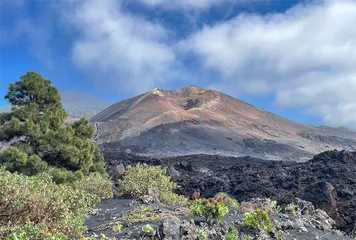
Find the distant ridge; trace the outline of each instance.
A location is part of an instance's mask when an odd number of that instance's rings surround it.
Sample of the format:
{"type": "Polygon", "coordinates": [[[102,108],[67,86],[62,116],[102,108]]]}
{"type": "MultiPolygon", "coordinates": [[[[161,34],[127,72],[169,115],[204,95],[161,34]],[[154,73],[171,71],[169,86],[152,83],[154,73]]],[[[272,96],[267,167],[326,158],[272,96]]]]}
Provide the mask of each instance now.
{"type": "MultiPolygon", "coordinates": [[[[62,103],[68,114],[70,118],[74,118],[74,119],[78,118],[85,117],[89,118],[100,112],[112,104],[108,101],[103,100],[86,93],[78,91],[72,90],[59,90],[62,99],[62,103]]],[[[0,112],[5,112],[10,110],[10,105],[0,107],[0,112]]]]}
{"type": "Polygon", "coordinates": [[[60,94],[62,99],[62,103],[67,112],[68,112],[69,116],[74,118],[87,117],[89,118],[100,112],[111,105],[112,103],[109,102],[83,92],[72,90],[60,90],[60,94]]]}

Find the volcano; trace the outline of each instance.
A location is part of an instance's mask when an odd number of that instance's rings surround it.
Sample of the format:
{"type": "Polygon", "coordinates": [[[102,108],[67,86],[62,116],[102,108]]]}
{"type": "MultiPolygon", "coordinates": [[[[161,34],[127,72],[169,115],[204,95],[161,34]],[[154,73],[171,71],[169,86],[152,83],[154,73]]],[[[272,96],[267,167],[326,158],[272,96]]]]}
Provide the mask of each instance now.
{"type": "Polygon", "coordinates": [[[171,90],[155,89],[132,98],[118,102],[91,118],[95,125],[96,131],[96,141],[104,148],[151,156],[175,156],[197,154],[206,154],[226,156],[251,156],[271,160],[303,161],[309,159],[314,155],[323,151],[337,149],[356,150],[356,132],[330,127],[314,127],[295,122],[259,108],[220,92],[193,86],[189,86],[178,90],[171,90]]]}

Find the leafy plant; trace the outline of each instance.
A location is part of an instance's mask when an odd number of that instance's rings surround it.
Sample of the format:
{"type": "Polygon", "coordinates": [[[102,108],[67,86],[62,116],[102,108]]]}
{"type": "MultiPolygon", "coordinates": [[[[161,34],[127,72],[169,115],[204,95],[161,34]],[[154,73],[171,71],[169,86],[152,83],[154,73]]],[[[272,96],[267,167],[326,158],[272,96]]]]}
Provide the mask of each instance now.
{"type": "Polygon", "coordinates": [[[154,212],[152,208],[148,207],[141,206],[138,208],[133,210],[128,214],[122,217],[121,220],[124,222],[134,223],[135,222],[141,222],[156,221],[160,220],[160,216],[155,212],[154,212]]]}
{"type": "Polygon", "coordinates": [[[241,237],[241,240],[252,240],[255,239],[251,236],[243,233],[241,237]]]}
{"type": "Polygon", "coordinates": [[[22,233],[11,233],[5,237],[5,240],[29,240],[29,238],[25,232],[20,232],[22,233]]]}
{"type": "Polygon", "coordinates": [[[174,193],[173,191],[178,188],[178,185],[172,181],[170,177],[166,175],[166,169],[159,166],[152,166],[145,164],[140,163],[135,166],[128,166],[126,170],[123,175],[123,178],[119,182],[119,188],[124,195],[128,195],[137,198],[141,197],[148,194],[149,189],[153,189],[159,193],[159,200],[163,203],[173,206],[178,206],[183,205],[187,203],[187,199],[183,196],[174,193]]]}
{"type": "Polygon", "coordinates": [[[88,176],[74,182],[73,187],[76,189],[84,190],[85,191],[92,195],[94,195],[100,198],[100,199],[105,198],[109,198],[113,197],[113,184],[111,180],[110,180],[106,177],[100,174],[95,172],[96,173],[92,173],[88,176]]]}
{"type": "Polygon", "coordinates": [[[224,240],[236,240],[238,237],[238,233],[236,229],[232,227],[229,227],[227,231],[224,236],[224,240]]]}
{"type": "Polygon", "coordinates": [[[260,229],[264,230],[268,232],[272,232],[273,231],[273,227],[267,212],[261,209],[256,209],[254,212],[250,213],[245,213],[242,219],[243,224],[254,229],[260,229]]]}
{"type": "Polygon", "coordinates": [[[153,227],[149,224],[147,224],[143,226],[142,229],[143,232],[150,235],[153,235],[155,231],[153,227]]]}
{"type": "Polygon", "coordinates": [[[122,229],[123,225],[119,223],[120,224],[118,224],[113,227],[113,231],[119,233],[123,230],[122,229]]]}
{"type": "Polygon", "coordinates": [[[47,174],[41,174],[30,177],[15,173],[11,173],[1,168],[0,171],[0,239],[74,239],[79,237],[86,228],[84,222],[89,207],[93,206],[100,199],[81,190],[77,190],[67,185],[58,185],[53,182],[51,177],[47,174]]]}
{"type": "Polygon", "coordinates": [[[100,239],[103,240],[109,240],[109,239],[104,233],[100,233],[100,239]]]}
{"type": "Polygon", "coordinates": [[[221,195],[216,195],[215,197],[207,199],[197,199],[193,201],[190,207],[190,213],[194,218],[194,216],[198,216],[205,217],[208,222],[209,217],[210,218],[216,219],[218,220],[222,220],[223,216],[225,216],[229,211],[228,207],[225,205],[223,196],[221,195]]]}
{"type": "Polygon", "coordinates": [[[208,236],[207,235],[204,231],[200,230],[197,232],[197,236],[199,240],[208,240],[208,236]]]}
{"type": "Polygon", "coordinates": [[[286,204],[288,205],[284,206],[283,211],[285,213],[292,214],[290,215],[297,216],[300,211],[300,207],[297,205],[293,203],[289,203],[291,204],[286,204]]]}
{"type": "Polygon", "coordinates": [[[280,212],[280,208],[277,203],[277,201],[273,200],[270,199],[270,198],[266,198],[268,199],[265,199],[265,206],[263,206],[263,210],[269,213],[276,213],[280,212]]]}
{"type": "Polygon", "coordinates": [[[221,197],[223,198],[223,202],[224,202],[226,206],[233,208],[239,208],[239,202],[234,198],[226,193],[221,192],[216,195],[216,196],[221,197]]]}

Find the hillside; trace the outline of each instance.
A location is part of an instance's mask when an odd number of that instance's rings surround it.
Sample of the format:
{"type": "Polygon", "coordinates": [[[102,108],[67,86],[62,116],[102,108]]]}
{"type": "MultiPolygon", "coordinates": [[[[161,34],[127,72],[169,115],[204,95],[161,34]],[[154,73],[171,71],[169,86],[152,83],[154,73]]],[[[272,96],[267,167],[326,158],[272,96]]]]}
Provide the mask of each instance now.
{"type": "Polygon", "coordinates": [[[163,156],[171,156],[195,154],[213,154],[229,156],[250,156],[273,160],[290,160],[303,161],[322,151],[336,149],[356,150],[356,132],[335,128],[321,128],[304,125],[279,116],[217,91],[204,89],[193,86],[189,86],[178,90],[166,90],[156,89],[132,98],[114,104],[90,119],[96,123],[96,141],[103,144],[103,148],[113,148],[121,151],[125,151],[148,155],[163,156]]]}

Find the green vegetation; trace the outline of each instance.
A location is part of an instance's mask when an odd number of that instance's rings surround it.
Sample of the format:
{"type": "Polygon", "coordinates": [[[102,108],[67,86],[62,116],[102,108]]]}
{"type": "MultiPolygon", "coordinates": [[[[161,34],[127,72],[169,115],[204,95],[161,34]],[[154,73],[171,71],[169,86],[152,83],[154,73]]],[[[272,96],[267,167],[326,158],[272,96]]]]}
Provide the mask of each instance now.
{"type": "Polygon", "coordinates": [[[91,195],[84,191],[75,189],[67,185],[56,185],[48,174],[41,174],[30,177],[15,173],[12,174],[2,168],[0,172],[0,239],[73,239],[79,236],[86,228],[83,224],[89,206],[93,206],[99,199],[91,195]]]}
{"type": "Polygon", "coordinates": [[[300,207],[297,205],[293,203],[291,203],[283,207],[283,212],[289,214],[291,214],[293,216],[297,216],[300,211],[300,207]]]}
{"type": "Polygon", "coordinates": [[[208,240],[208,236],[207,235],[204,231],[200,230],[197,232],[197,236],[199,240],[208,240]]]}
{"type": "Polygon", "coordinates": [[[166,169],[159,166],[152,166],[145,164],[140,164],[140,163],[135,166],[128,166],[121,180],[119,180],[119,188],[122,192],[122,194],[131,196],[137,198],[141,197],[148,194],[150,189],[157,191],[159,195],[159,201],[165,204],[173,206],[179,206],[183,205],[187,203],[187,199],[183,196],[174,193],[173,191],[178,188],[178,185],[172,181],[170,177],[166,175],[166,169]]]}
{"type": "Polygon", "coordinates": [[[242,240],[252,240],[255,239],[251,236],[246,234],[242,234],[241,239],[242,240]]]}
{"type": "Polygon", "coordinates": [[[229,207],[237,209],[238,207],[239,209],[239,204],[237,200],[229,195],[225,193],[221,192],[216,195],[217,196],[221,196],[223,199],[224,204],[229,207]]]}
{"type": "Polygon", "coordinates": [[[121,232],[123,225],[119,223],[120,224],[118,224],[113,227],[113,231],[119,233],[121,232]]]}
{"type": "Polygon", "coordinates": [[[190,209],[190,213],[193,217],[196,216],[205,217],[207,221],[211,218],[219,220],[222,220],[223,216],[225,216],[229,211],[229,210],[224,201],[223,195],[219,195],[219,194],[215,196],[215,197],[207,199],[197,199],[192,202],[190,209]]]}
{"type": "Polygon", "coordinates": [[[273,200],[272,200],[269,198],[265,199],[266,203],[265,201],[265,206],[263,206],[263,210],[264,210],[269,213],[276,213],[280,212],[281,209],[280,208],[277,203],[277,201],[273,200]]]}
{"type": "Polygon", "coordinates": [[[272,232],[273,231],[273,227],[267,212],[262,210],[263,209],[256,209],[254,212],[250,213],[245,213],[242,219],[243,224],[253,229],[258,229],[263,230],[268,232],[272,232]]]}
{"type": "Polygon", "coordinates": [[[224,236],[224,240],[236,240],[238,237],[238,232],[235,228],[231,227],[230,226],[224,236]]]}
{"type": "Polygon", "coordinates": [[[107,177],[104,167],[103,157],[99,147],[94,144],[93,139],[94,130],[87,119],[81,119],[70,125],[64,125],[67,115],[62,105],[58,90],[52,86],[50,81],[42,78],[38,73],[28,72],[18,81],[11,85],[5,98],[12,104],[11,112],[0,113],[0,140],[10,143],[0,151],[0,238],[8,240],[20,240],[41,239],[50,240],[79,239],[86,229],[84,222],[88,209],[102,198],[112,196],[112,183],[107,177]]]}
{"type": "Polygon", "coordinates": [[[72,184],[71,185],[76,189],[85,191],[92,195],[94,195],[101,199],[104,198],[109,198],[113,197],[113,190],[112,192],[113,185],[112,181],[111,181],[106,177],[96,172],[89,174],[89,176],[83,178],[79,180],[78,180],[72,184]]]}
{"type": "Polygon", "coordinates": [[[0,141],[12,141],[11,146],[6,147],[0,154],[0,165],[4,166],[8,171],[22,173],[29,176],[44,172],[52,176],[54,181],[58,183],[71,182],[88,175],[93,172],[97,172],[105,176],[103,156],[99,148],[93,142],[93,137],[94,131],[89,121],[85,119],[81,119],[70,125],[64,125],[67,115],[62,105],[60,96],[56,88],[52,86],[50,81],[42,78],[42,76],[34,72],[28,72],[18,81],[13,84],[10,84],[8,92],[5,98],[11,103],[12,107],[11,112],[0,114],[0,141]]]}
{"type": "Polygon", "coordinates": [[[121,221],[130,223],[139,222],[143,222],[156,221],[160,220],[160,216],[151,208],[150,207],[140,206],[139,208],[135,209],[128,214],[124,216],[120,219],[121,221]]]}
{"type": "Polygon", "coordinates": [[[153,235],[155,231],[153,227],[149,224],[147,224],[143,226],[142,229],[143,232],[149,235],[153,235]]]}

